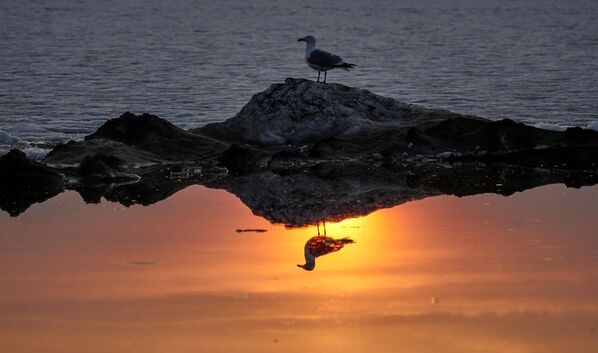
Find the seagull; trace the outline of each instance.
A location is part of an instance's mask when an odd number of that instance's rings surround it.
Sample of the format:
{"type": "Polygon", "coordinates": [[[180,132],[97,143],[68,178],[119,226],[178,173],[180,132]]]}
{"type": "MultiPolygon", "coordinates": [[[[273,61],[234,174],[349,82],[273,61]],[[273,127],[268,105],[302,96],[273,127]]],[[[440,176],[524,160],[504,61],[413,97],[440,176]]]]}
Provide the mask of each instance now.
{"type": "Polygon", "coordinates": [[[319,72],[317,82],[320,82],[320,73],[323,71],[325,75],[323,83],[326,83],[326,71],[337,68],[341,68],[348,71],[357,65],[354,64],[346,63],[341,57],[322,50],[316,49],[316,38],[310,35],[297,40],[306,42],[305,59],[309,67],[319,72]]]}
{"type": "Polygon", "coordinates": [[[304,249],[305,264],[298,264],[297,266],[304,269],[304,270],[311,271],[315,268],[315,260],[317,257],[341,250],[345,245],[354,243],[354,241],[347,237],[339,239],[335,239],[326,236],[325,222],[324,225],[324,234],[321,236],[319,229],[319,222],[318,225],[318,235],[311,238],[306,242],[304,249]]]}

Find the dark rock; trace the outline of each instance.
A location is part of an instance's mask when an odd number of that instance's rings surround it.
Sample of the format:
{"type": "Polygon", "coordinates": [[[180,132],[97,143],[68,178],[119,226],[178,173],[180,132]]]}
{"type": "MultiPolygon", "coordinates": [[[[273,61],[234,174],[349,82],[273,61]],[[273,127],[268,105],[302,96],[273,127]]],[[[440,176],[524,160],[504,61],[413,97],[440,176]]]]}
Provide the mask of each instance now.
{"type": "Polygon", "coordinates": [[[584,170],[593,171],[598,170],[598,146],[566,146],[562,147],[545,148],[507,152],[499,154],[457,158],[457,160],[484,161],[498,163],[505,163],[529,167],[553,168],[567,170],[584,170]]]}
{"type": "Polygon", "coordinates": [[[298,79],[287,79],[284,83],[274,84],[267,90],[258,94],[233,118],[190,131],[185,131],[154,115],[125,113],[120,117],[108,121],[82,142],[73,142],[58,147],[48,155],[44,162],[53,167],[77,166],[89,155],[103,154],[116,156],[124,161],[119,169],[95,166],[98,177],[115,177],[138,172],[138,166],[154,166],[169,163],[199,163],[205,165],[220,163],[235,175],[246,174],[265,166],[278,170],[302,168],[316,162],[368,161],[372,163],[392,163],[439,158],[457,159],[461,156],[469,161],[478,157],[486,162],[498,161],[505,163],[527,165],[525,158],[551,158],[547,152],[564,155],[564,147],[571,153],[581,153],[570,168],[592,168],[591,159],[584,156],[586,149],[568,147],[585,147],[598,146],[598,132],[574,128],[563,132],[540,129],[507,119],[496,121],[415,106],[376,95],[368,91],[335,84],[324,84],[298,79]],[[507,158],[505,154],[524,151],[516,158],[507,158]],[[298,156],[284,155],[290,151],[300,151],[298,156]],[[543,153],[533,151],[548,148],[543,153]]]}
{"type": "Polygon", "coordinates": [[[29,161],[22,153],[13,151],[0,159],[0,178],[3,191],[0,207],[23,211],[25,205],[62,190],[62,178],[56,171],[66,175],[71,189],[78,190],[87,202],[98,202],[102,197],[127,205],[156,203],[188,185],[203,184],[226,189],[236,194],[257,213],[272,221],[293,225],[303,225],[321,220],[337,220],[415,199],[445,193],[464,195],[480,192],[508,193],[550,182],[562,182],[577,186],[595,183],[598,152],[598,132],[576,128],[562,132],[540,129],[507,119],[496,121],[420,107],[377,95],[365,90],[298,79],[288,79],[258,94],[233,118],[190,131],[183,130],[154,115],[126,113],[107,122],[83,141],[71,142],[58,146],[40,163],[29,161]],[[224,166],[229,172],[225,178],[218,166],[224,166]]]}
{"type": "Polygon", "coordinates": [[[182,135],[186,135],[185,131],[175,126],[169,122],[154,115],[145,113],[139,116],[129,112],[125,112],[120,117],[109,120],[97,129],[97,131],[85,137],[85,140],[103,138],[121,142],[130,145],[137,145],[142,146],[160,139],[169,139],[178,138],[182,135]]]}
{"type": "Polygon", "coordinates": [[[100,179],[113,179],[122,177],[121,168],[125,162],[118,157],[111,155],[104,154],[98,153],[100,154],[89,155],[85,156],[78,168],[79,173],[82,177],[100,179]]]}
{"type": "Polygon", "coordinates": [[[22,151],[16,150],[12,150],[5,155],[0,157],[0,209],[7,211],[12,216],[16,216],[22,213],[32,204],[42,202],[62,192],[63,190],[63,177],[42,164],[28,159],[22,151]]]}
{"type": "Polygon", "coordinates": [[[553,131],[540,129],[507,119],[498,121],[464,118],[460,117],[445,120],[425,129],[418,136],[419,141],[423,139],[429,144],[441,149],[454,149],[458,151],[474,151],[478,149],[490,152],[532,149],[539,145],[553,144],[562,139],[562,133],[553,131]]]}
{"type": "MultiPolygon", "coordinates": [[[[290,167],[307,164],[314,160],[345,162],[349,160],[394,163],[416,158],[423,160],[440,155],[449,155],[454,160],[458,154],[470,159],[483,156],[484,161],[491,162],[493,157],[502,163],[526,164],[525,160],[503,157],[507,153],[530,151],[519,155],[522,159],[527,156],[542,157],[547,153],[532,152],[537,149],[550,148],[546,151],[562,154],[559,149],[567,147],[598,146],[598,132],[576,128],[562,132],[540,129],[507,119],[497,121],[451,113],[447,111],[423,108],[376,95],[370,92],[337,84],[324,84],[298,79],[287,79],[284,83],[274,84],[267,90],[255,95],[245,107],[234,117],[224,122],[211,124],[192,131],[234,143],[241,142],[271,151],[274,156],[269,166],[277,168],[286,164],[290,167]],[[298,149],[305,147],[300,158],[293,156],[285,163],[277,151],[280,147],[298,149]]],[[[584,149],[566,149],[571,153],[583,153],[579,156],[572,156],[577,161],[571,164],[572,168],[592,168],[591,164],[582,165],[590,159],[584,157],[584,149]]]]}
{"type": "Polygon", "coordinates": [[[228,172],[233,175],[242,175],[250,172],[257,167],[256,166],[257,153],[255,150],[241,146],[237,144],[232,144],[221,156],[218,160],[221,166],[227,168],[228,172]]]}
{"type": "Polygon", "coordinates": [[[151,152],[136,148],[117,141],[102,139],[94,139],[86,141],[72,141],[57,146],[41,161],[45,164],[54,168],[59,169],[77,168],[88,156],[102,155],[115,157],[122,161],[121,168],[134,168],[142,166],[152,166],[167,163],[167,160],[151,152]]]}
{"type": "Polygon", "coordinates": [[[168,163],[212,163],[222,152],[228,148],[228,144],[198,134],[194,134],[177,127],[165,120],[150,114],[135,115],[127,112],[118,118],[109,120],[105,123],[95,132],[85,137],[85,141],[77,142],[70,142],[55,149],[44,159],[45,163],[57,166],[69,165],[71,166],[80,164],[87,155],[103,154],[115,156],[121,159],[126,167],[137,167],[141,165],[152,165],[168,163]]]}
{"type": "Polygon", "coordinates": [[[412,127],[408,129],[406,136],[407,142],[412,143],[425,143],[425,141],[422,141],[421,137],[421,131],[416,127],[412,127]]]}
{"type": "Polygon", "coordinates": [[[39,184],[52,183],[54,184],[62,182],[62,176],[53,171],[44,165],[35,161],[29,160],[23,152],[14,148],[6,154],[0,157],[0,181],[4,182],[11,181],[24,181],[29,184],[35,183],[39,184]]]}
{"type": "Polygon", "coordinates": [[[583,129],[579,127],[570,127],[565,130],[564,135],[567,140],[572,143],[579,144],[584,144],[593,143],[595,144],[598,139],[598,131],[587,129],[583,129]]]}
{"type": "Polygon", "coordinates": [[[433,121],[462,116],[443,110],[428,109],[377,95],[365,90],[344,86],[340,84],[322,84],[307,80],[287,78],[284,83],[274,84],[265,91],[254,95],[236,116],[222,123],[209,124],[193,131],[224,140],[261,145],[275,145],[290,144],[297,145],[316,142],[332,138],[350,139],[358,136],[371,135],[379,131],[395,130],[407,126],[413,126],[426,121],[433,121]]]}

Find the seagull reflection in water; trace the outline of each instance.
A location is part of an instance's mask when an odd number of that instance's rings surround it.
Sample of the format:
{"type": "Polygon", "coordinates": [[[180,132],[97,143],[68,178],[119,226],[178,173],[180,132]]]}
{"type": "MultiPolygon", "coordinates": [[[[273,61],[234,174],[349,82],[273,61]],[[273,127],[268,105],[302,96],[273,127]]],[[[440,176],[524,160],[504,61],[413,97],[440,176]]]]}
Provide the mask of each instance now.
{"type": "Polygon", "coordinates": [[[347,244],[351,244],[355,242],[347,237],[339,239],[334,239],[326,235],[326,228],[325,221],[322,222],[323,228],[323,232],[321,235],[319,221],[317,224],[318,235],[311,238],[307,241],[304,248],[305,264],[299,264],[296,266],[303,268],[304,270],[311,271],[315,268],[315,260],[317,257],[338,251],[343,248],[347,244]]]}

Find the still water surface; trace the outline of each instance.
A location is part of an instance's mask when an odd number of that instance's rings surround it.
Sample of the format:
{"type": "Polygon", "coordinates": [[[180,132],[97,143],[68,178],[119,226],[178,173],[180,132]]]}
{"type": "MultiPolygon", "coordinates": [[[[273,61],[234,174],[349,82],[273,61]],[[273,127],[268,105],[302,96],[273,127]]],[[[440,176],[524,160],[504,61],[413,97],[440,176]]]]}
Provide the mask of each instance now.
{"type": "Polygon", "coordinates": [[[295,266],[304,262],[304,243],[318,232],[315,227],[286,229],[257,217],[232,194],[199,186],[190,187],[150,207],[134,206],[128,208],[105,201],[98,205],[85,205],[77,194],[70,191],[32,207],[16,219],[0,213],[0,352],[323,352],[594,352],[598,344],[598,218],[598,186],[570,189],[560,185],[548,185],[506,197],[488,194],[466,197],[438,196],[377,211],[366,216],[327,224],[327,235],[335,238],[350,237],[355,243],[317,259],[314,271],[309,272],[295,266]],[[236,229],[263,229],[267,232],[240,232],[236,229]]]}

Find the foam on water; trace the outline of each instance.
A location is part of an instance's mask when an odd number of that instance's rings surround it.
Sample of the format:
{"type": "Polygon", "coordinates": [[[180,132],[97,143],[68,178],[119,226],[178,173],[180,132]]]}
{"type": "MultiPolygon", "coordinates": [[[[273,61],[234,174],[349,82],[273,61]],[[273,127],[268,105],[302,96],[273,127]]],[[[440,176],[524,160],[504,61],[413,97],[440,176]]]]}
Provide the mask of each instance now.
{"type": "Polygon", "coordinates": [[[570,126],[565,126],[553,123],[539,122],[532,125],[537,128],[555,131],[564,131],[570,126]]]}

